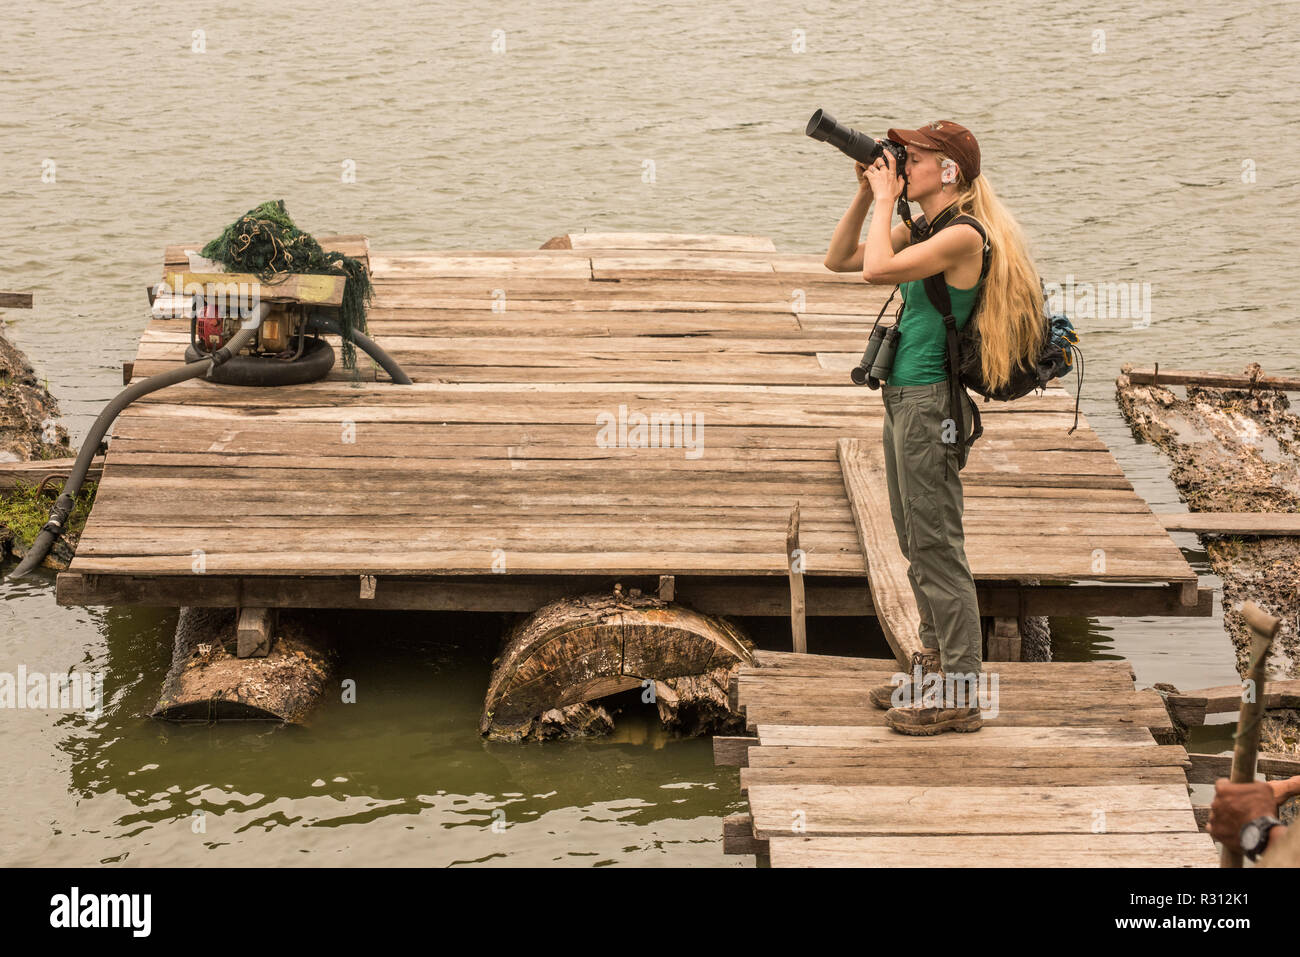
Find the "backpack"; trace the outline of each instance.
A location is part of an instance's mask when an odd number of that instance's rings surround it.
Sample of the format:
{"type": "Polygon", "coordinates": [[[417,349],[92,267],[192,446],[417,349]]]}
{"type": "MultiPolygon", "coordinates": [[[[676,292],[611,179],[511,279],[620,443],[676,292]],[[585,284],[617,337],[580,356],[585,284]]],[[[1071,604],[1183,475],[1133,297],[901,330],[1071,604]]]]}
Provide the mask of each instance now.
{"type": "MultiPolygon", "coordinates": [[[[947,341],[945,362],[950,390],[950,406],[958,437],[965,435],[963,406],[968,402],[974,419],[970,439],[963,440],[959,452],[960,467],[964,467],[970,448],[983,432],[980,410],[965,390],[971,390],[988,400],[1009,401],[1046,388],[1051,379],[1061,377],[1073,367],[1073,354],[1078,353],[1079,363],[1074,424],[1066,434],[1072,434],[1077,427],[1083,372],[1083,355],[1077,345],[1078,337],[1068,316],[1052,312],[1045,285],[1040,277],[1043,300],[1041,318],[1045,328],[1043,344],[1034,363],[1015,366],[1006,385],[996,389],[989,386],[982,373],[980,337],[976,317],[983,294],[983,286],[978,290],[968,322],[959,330],[952,312],[950,297],[943,272],[924,279],[927,297],[944,320],[947,341]]],[[[912,242],[928,238],[947,226],[963,223],[974,227],[984,241],[980,282],[987,276],[991,251],[983,225],[970,216],[957,215],[946,218],[941,215],[932,227],[912,224],[912,242]]]]}

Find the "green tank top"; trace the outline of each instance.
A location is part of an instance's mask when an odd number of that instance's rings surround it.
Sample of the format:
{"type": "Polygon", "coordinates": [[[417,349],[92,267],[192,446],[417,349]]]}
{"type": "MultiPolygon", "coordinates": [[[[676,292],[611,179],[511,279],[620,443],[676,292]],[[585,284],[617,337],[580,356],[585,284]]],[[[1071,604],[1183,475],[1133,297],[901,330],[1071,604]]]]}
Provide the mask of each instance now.
{"type": "MultiPolygon", "coordinates": [[[[946,380],[946,332],[943,319],[926,294],[923,279],[902,283],[900,289],[904,302],[900,323],[900,335],[891,373],[886,381],[893,386],[926,385],[946,380]]],[[[968,320],[982,279],[968,289],[961,289],[948,285],[953,315],[960,330],[968,320]]]]}

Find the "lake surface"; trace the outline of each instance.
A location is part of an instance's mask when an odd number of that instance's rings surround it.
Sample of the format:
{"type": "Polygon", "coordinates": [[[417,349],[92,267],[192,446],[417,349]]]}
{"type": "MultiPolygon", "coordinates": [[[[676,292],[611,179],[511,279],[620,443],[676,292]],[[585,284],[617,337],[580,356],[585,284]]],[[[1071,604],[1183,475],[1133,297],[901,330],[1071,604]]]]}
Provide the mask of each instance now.
{"type": "MultiPolygon", "coordinates": [[[[1160,0],[1138,3],[851,4],[554,2],[536,7],[361,0],[336,19],[303,1],[212,4],[78,3],[54,1],[12,9],[0,27],[0,252],[0,288],[35,292],[35,309],[5,313],[8,334],[47,378],[76,442],[121,383],[121,361],[133,357],[165,244],[208,238],[257,202],[282,197],[298,224],[312,233],[367,233],[374,249],[534,249],[552,236],[586,229],[741,233],[771,236],[781,251],[822,253],[856,186],[850,160],[802,134],[815,108],[873,135],[942,118],[966,124],[980,140],[984,173],[1021,222],[1049,283],[1138,284],[1150,314],[1076,316],[1088,362],[1082,408],[1153,508],[1178,507],[1164,460],[1132,439],[1113,402],[1113,380],[1123,362],[1233,371],[1256,359],[1271,373],[1300,373],[1295,304],[1300,300],[1300,194],[1296,173],[1300,47],[1292,3],[1249,2],[1225,10],[1160,0]]],[[[519,747],[484,744],[474,730],[500,626],[495,616],[373,616],[351,620],[342,665],[358,678],[358,704],[325,701],[307,728],[161,726],[147,719],[168,665],[175,611],[59,608],[49,578],[0,585],[0,671],[105,670],[109,704],[100,718],[21,710],[0,712],[0,863],[81,864],[700,864],[744,866],[721,855],[721,817],[743,807],[733,770],[713,768],[709,742],[667,740],[645,713],[630,713],[612,740],[519,747]]],[[[1188,689],[1236,681],[1231,647],[1216,619],[1060,619],[1054,622],[1058,658],[1130,658],[1141,687],[1165,680],[1188,689]]],[[[859,622],[826,622],[812,631],[813,650],[874,653],[859,622]]],[[[1197,749],[1226,748],[1223,725],[1200,732],[1197,749]]],[[[1208,575],[1195,535],[1177,535],[1191,562],[1208,575]]],[[[777,648],[779,622],[758,629],[777,648]]]]}

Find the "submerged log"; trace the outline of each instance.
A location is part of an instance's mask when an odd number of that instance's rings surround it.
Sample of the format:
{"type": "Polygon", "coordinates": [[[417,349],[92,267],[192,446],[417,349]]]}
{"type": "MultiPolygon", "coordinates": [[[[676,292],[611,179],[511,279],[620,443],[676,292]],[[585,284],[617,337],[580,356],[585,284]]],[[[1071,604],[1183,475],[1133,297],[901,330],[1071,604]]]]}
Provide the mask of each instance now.
{"type": "Polygon", "coordinates": [[[751,643],[733,623],[649,595],[624,595],[618,587],[613,594],[583,596],[551,602],[512,629],[492,670],[479,732],[497,740],[537,740],[563,735],[602,733],[613,728],[613,720],[597,700],[624,691],[640,688],[644,700],[654,702],[663,725],[685,735],[743,730],[743,718],[728,707],[727,689],[733,670],[753,660],[751,643]]]}
{"type": "Polygon", "coordinates": [[[263,720],[300,723],[323,692],[333,669],[333,657],[306,618],[284,611],[280,616],[269,655],[245,659],[237,657],[236,610],[231,608],[185,608],[179,610],[172,664],[152,717],[174,721],[263,720]]]}

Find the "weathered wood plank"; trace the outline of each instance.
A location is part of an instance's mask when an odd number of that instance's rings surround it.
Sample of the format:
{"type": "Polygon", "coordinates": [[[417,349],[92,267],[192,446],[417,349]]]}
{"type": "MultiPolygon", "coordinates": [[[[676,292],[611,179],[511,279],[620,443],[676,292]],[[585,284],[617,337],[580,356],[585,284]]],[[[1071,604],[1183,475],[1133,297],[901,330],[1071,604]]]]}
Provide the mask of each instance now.
{"type": "MultiPolygon", "coordinates": [[[[1130,726],[1110,727],[986,727],[971,735],[940,735],[931,742],[936,752],[949,748],[972,747],[1064,748],[1080,746],[1093,747],[1155,745],[1155,739],[1147,728],[1130,726]]],[[[901,748],[915,745],[915,740],[885,727],[847,726],[758,725],[756,733],[762,746],[775,745],[793,746],[901,748]]]]}
{"type": "Polygon", "coordinates": [[[1184,785],[1119,785],[1060,787],[902,787],[793,785],[756,785],[748,791],[755,836],[760,839],[801,835],[824,836],[958,834],[1094,834],[1100,826],[1108,833],[1196,832],[1196,824],[1184,785]]]}
{"type": "Polygon", "coordinates": [[[875,611],[883,632],[900,665],[906,667],[914,654],[923,651],[919,636],[920,614],[907,577],[908,562],[901,552],[893,525],[885,487],[883,455],[877,445],[860,443],[853,439],[840,439],[837,447],[846,492],[855,523],[875,611]]]}
{"type": "Polygon", "coordinates": [[[1010,868],[1105,867],[1214,867],[1218,862],[1214,843],[1206,834],[1177,832],[1173,833],[1114,833],[1092,834],[909,836],[813,838],[807,837],[774,837],[770,842],[769,853],[772,867],[879,867],[948,868],[967,866],[1010,868]]]}
{"type": "Polygon", "coordinates": [[[1167,531],[1188,531],[1206,534],[1266,536],[1289,536],[1300,535],[1300,513],[1235,513],[1213,512],[1190,512],[1186,513],[1161,513],[1156,516],[1167,531]]]}

